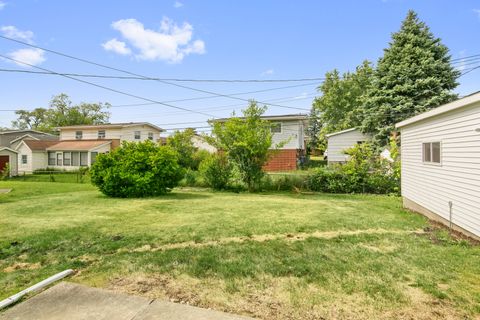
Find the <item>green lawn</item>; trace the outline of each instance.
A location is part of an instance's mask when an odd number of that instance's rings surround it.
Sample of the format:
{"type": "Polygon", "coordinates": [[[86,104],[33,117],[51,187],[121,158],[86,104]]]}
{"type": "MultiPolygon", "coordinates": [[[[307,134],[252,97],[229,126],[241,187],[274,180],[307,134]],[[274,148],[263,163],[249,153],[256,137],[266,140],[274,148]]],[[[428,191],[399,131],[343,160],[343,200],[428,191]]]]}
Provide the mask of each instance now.
{"type": "Polygon", "coordinates": [[[444,230],[432,228],[423,217],[402,210],[400,198],[362,195],[302,195],[286,193],[258,194],[212,192],[200,189],[181,189],[163,197],[143,199],[108,199],[88,184],[19,181],[0,181],[0,188],[13,188],[11,193],[0,195],[0,300],[59,271],[70,268],[78,271],[69,281],[131,293],[176,301],[268,319],[461,319],[476,318],[480,313],[480,247],[463,240],[455,240],[444,230]]]}

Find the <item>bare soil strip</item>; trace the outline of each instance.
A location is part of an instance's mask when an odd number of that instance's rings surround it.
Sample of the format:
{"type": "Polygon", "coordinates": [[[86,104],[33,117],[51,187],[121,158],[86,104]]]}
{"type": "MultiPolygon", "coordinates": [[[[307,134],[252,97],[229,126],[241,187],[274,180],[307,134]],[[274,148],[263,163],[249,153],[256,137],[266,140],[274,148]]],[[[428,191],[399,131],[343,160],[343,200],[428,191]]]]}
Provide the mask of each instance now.
{"type": "Polygon", "coordinates": [[[422,229],[414,230],[397,230],[375,229],[364,229],[366,230],[324,231],[317,231],[310,233],[298,233],[276,234],[270,234],[256,235],[241,237],[229,237],[203,242],[197,242],[191,241],[168,244],[157,246],[153,246],[149,244],[133,249],[119,249],[118,252],[150,252],[171,250],[189,248],[199,248],[222,245],[233,243],[256,242],[262,242],[274,240],[283,240],[292,242],[297,241],[302,241],[308,238],[330,239],[342,236],[352,236],[364,234],[423,234],[426,232],[422,229]]]}

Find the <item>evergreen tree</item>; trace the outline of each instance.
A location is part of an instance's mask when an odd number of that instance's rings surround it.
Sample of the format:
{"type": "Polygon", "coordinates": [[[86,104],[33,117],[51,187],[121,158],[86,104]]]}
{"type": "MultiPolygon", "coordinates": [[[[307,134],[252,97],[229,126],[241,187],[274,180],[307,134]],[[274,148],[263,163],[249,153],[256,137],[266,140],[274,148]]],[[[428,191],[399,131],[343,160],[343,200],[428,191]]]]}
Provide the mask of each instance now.
{"type": "Polygon", "coordinates": [[[451,91],[459,84],[455,81],[461,74],[452,67],[448,48],[442,44],[440,39],[434,36],[427,25],[418,19],[417,14],[413,11],[409,11],[399,31],[393,34],[389,48],[384,50],[384,56],[379,59],[375,74],[373,85],[364,98],[363,107],[364,114],[361,129],[364,132],[373,134],[377,145],[382,146],[388,144],[388,136],[394,129],[396,123],[451,101],[458,97],[451,91]]]}

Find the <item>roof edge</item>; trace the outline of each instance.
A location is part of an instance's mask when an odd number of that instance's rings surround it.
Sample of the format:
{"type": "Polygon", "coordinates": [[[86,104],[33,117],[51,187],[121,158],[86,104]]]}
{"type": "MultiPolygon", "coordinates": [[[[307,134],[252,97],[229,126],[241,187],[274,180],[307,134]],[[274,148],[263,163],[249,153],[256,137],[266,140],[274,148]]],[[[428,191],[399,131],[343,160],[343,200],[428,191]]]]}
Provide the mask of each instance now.
{"type": "Polygon", "coordinates": [[[446,104],[441,105],[433,109],[420,114],[397,123],[396,122],[395,128],[401,128],[418,122],[429,118],[447,113],[461,108],[469,106],[475,103],[480,102],[480,91],[479,91],[464,97],[456,100],[446,104]]]}
{"type": "Polygon", "coordinates": [[[336,132],[325,135],[325,137],[329,138],[329,137],[338,135],[349,132],[356,130],[358,130],[358,128],[354,127],[355,128],[351,128],[336,132]]]}

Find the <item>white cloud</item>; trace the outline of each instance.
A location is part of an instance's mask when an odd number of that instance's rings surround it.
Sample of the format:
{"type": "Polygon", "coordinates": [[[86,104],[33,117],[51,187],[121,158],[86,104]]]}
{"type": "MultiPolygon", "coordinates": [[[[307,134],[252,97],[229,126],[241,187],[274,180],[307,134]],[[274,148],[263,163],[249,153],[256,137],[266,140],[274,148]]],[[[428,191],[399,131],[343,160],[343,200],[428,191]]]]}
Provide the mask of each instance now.
{"type": "MultiPolygon", "coordinates": [[[[23,49],[19,49],[11,52],[7,54],[9,57],[19,61],[7,61],[13,62],[18,65],[25,67],[29,67],[38,65],[42,63],[46,60],[45,55],[45,51],[40,49],[34,48],[27,48],[23,49]]],[[[20,30],[14,26],[0,26],[0,31],[4,36],[31,44],[34,44],[33,37],[34,39],[34,33],[31,31],[24,31],[20,30]]]]}
{"type": "Polygon", "coordinates": [[[31,67],[27,65],[20,62],[23,62],[33,66],[38,65],[44,62],[46,59],[44,55],[45,51],[35,48],[29,48],[25,49],[20,49],[12,52],[7,55],[13,59],[18,60],[18,62],[14,62],[18,65],[26,67],[31,67]]]}
{"type": "Polygon", "coordinates": [[[184,6],[184,5],[183,3],[179,1],[175,1],[174,4],[174,8],[180,8],[184,6]]]}
{"type": "Polygon", "coordinates": [[[272,69],[268,69],[264,71],[260,74],[263,76],[272,75],[274,74],[274,70],[272,69]]]}
{"type": "Polygon", "coordinates": [[[112,51],[119,54],[124,55],[130,55],[131,53],[131,49],[127,47],[125,42],[120,41],[115,38],[112,39],[102,44],[103,48],[108,51],[112,51]]]}
{"type": "Polygon", "coordinates": [[[137,59],[154,61],[162,60],[171,63],[178,63],[182,61],[184,57],[190,54],[205,54],[205,43],[201,40],[196,40],[192,42],[193,26],[186,22],[179,26],[168,18],[164,17],[161,22],[159,30],[157,31],[145,28],[143,24],[135,19],[125,19],[116,21],[112,23],[112,28],[118,31],[131,47],[137,49],[135,56],[137,59]]]}
{"type": "Polygon", "coordinates": [[[2,26],[0,29],[4,36],[18,40],[24,41],[28,43],[32,44],[33,42],[34,33],[31,31],[22,31],[18,29],[14,26],[2,26]]]}
{"type": "Polygon", "coordinates": [[[480,18],[480,9],[473,9],[473,12],[476,13],[479,18],[480,18]]]}
{"type": "Polygon", "coordinates": [[[0,1],[0,10],[2,10],[6,5],[6,3],[2,1],[0,1]]]}

